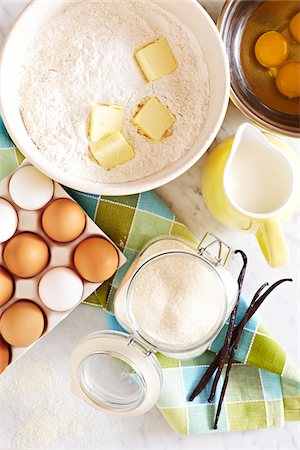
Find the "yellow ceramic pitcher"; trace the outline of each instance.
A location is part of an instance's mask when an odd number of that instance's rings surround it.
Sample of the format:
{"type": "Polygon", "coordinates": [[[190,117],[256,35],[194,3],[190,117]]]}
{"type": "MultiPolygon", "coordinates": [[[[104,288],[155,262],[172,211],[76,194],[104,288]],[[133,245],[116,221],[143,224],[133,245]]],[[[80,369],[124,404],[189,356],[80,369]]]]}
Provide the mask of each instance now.
{"type": "Polygon", "coordinates": [[[289,257],[288,249],[281,223],[289,218],[300,203],[300,159],[291,147],[274,135],[267,133],[263,133],[256,127],[248,123],[244,123],[239,127],[235,136],[229,138],[214,148],[208,157],[203,170],[202,183],[202,190],[204,199],[213,216],[227,227],[250,233],[254,233],[261,249],[268,263],[273,267],[279,267],[288,263],[289,257]]]}

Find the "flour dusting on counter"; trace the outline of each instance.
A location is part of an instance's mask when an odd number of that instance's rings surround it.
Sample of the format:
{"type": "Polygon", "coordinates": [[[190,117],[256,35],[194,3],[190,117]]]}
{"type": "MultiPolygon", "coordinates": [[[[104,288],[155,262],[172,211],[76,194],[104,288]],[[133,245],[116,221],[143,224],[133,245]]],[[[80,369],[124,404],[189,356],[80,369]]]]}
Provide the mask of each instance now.
{"type": "Polygon", "coordinates": [[[209,99],[209,86],[207,66],[197,39],[178,19],[153,3],[137,1],[90,1],[73,4],[49,21],[29,50],[21,75],[20,94],[20,109],[26,127],[32,139],[45,157],[59,168],[82,179],[97,182],[121,182],[140,179],[157,172],[183,156],[191,147],[200,133],[206,117],[209,99]],[[87,119],[92,106],[103,102],[119,104],[126,108],[125,135],[135,151],[135,158],[125,164],[108,171],[96,164],[88,150],[87,119]],[[170,108],[176,119],[171,136],[160,142],[153,142],[137,132],[131,120],[141,99],[154,95],[170,108]],[[162,35],[169,41],[178,63],[176,71],[158,80],[151,82],[146,81],[134,57],[135,51],[162,35]]]}

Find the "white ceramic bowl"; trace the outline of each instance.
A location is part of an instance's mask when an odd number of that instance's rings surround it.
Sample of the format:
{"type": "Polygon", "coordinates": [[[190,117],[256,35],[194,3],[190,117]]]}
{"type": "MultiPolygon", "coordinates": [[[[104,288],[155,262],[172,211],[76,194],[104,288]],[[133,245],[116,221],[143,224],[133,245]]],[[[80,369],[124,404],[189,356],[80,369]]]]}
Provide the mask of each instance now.
{"type": "Polygon", "coordinates": [[[194,34],[201,44],[208,66],[211,96],[206,121],[195,144],[183,157],[164,169],[152,175],[136,181],[117,183],[98,183],[79,179],[63,171],[47,160],[34,144],[27,132],[20,114],[18,93],[19,87],[19,69],[28,45],[36,36],[49,19],[67,6],[70,1],[53,1],[33,0],[25,9],[13,26],[3,46],[0,64],[0,107],[3,120],[12,139],[23,154],[40,170],[53,179],[67,186],[89,193],[112,195],[123,195],[141,192],[158,187],[176,178],[190,168],[205,152],[211,144],[222,124],[228,103],[230,86],[229,67],[225,49],[216,27],[207,13],[195,0],[175,1],[171,0],[165,1],[152,0],[166,10],[178,17],[194,34]]]}

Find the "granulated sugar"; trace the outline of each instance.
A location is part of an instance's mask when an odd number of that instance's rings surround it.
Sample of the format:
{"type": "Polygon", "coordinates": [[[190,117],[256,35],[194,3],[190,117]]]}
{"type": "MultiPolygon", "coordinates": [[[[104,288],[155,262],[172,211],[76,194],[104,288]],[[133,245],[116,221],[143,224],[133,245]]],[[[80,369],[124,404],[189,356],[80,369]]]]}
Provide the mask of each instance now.
{"type": "Polygon", "coordinates": [[[220,320],[224,303],[222,288],[215,274],[202,262],[198,258],[175,254],[158,258],[142,270],[133,285],[132,296],[132,310],[137,324],[149,337],[162,343],[182,347],[203,342],[213,330],[220,320]]]}
{"type": "Polygon", "coordinates": [[[20,95],[20,109],[26,127],[32,139],[45,157],[61,169],[79,178],[97,182],[119,182],[139,179],[156,172],[182,157],[192,146],[200,133],[206,117],[209,99],[209,86],[207,66],[200,46],[196,38],[175,16],[171,15],[152,2],[130,1],[97,1],[76,2],[49,21],[28,51],[21,76],[20,95]],[[126,109],[126,120],[124,134],[135,150],[135,158],[131,161],[107,172],[93,161],[88,151],[87,120],[92,107],[102,102],[122,104],[126,109]],[[168,106],[176,118],[172,134],[161,142],[154,142],[139,134],[131,121],[139,103],[148,96],[155,96],[168,106]],[[162,35],[167,39],[178,62],[178,67],[173,73],[153,82],[146,82],[134,58],[135,51],[162,35]]]}

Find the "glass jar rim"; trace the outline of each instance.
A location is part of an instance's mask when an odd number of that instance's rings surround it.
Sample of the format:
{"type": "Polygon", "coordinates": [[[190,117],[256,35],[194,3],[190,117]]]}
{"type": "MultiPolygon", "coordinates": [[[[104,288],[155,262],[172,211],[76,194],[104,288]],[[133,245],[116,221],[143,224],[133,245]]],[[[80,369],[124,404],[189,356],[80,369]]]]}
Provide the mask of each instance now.
{"type": "Polygon", "coordinates": [[[158,351],[163,354],[171,355],[172,354],[176,355],[180,354],[184,355],[185,353],[192,352],[199,350],[208,345],[221,329],[225,321],[228,307],[228,297],[224,282],[221,276],[212,263],[208,261],[195,251],[181,250],[175,249],[177,250],[168,250],[159,252],[143,261],[141,265],[135,269],[127,287],[125,300],[128,320],[133,331],[136,336],[153,351],[158,351]],[[172,344],[167,344],[154,339],[141,329],[135,317],[132,306],[132,298],[131,296],[134,285],[139,275],[150,265],[159,259],[172,256],[182,256],[182,255],[195,259],[207,265],[210,271],[212,271],[216,277],[223,293],[222,310],[218,319],[218,320],[207,335],[205,339],[187,346],[180,346],[172,344]]]}
{"type": "Polygon", "coordinates": [[[134,416],[145,413],[156,404],[162,387],[162,372],[159,362],[154,354],[144,347],[131,335],[123,331],[111,330],[103,330],[92,333],[77,345],[70,357],[69,368],[71,379],[71,391],[76,395],[84,399],[87,403],[100,410],[122,416],[134,416]],[[133,380],[138,386],[134,393],[130,390],[124,395],[121,391],[123,382],[127,387],[127,382],[131,383],[127,375],[133,376],[133,380]],[[102,371],[105,376],[99,379],[99,363],[102,371]],[[119,389],[115,391],[110,384],[116,382],[119,389]],[[125,368],[122,363],[126,363],[125,368]]]}
{"type": "Polygon", "coordinates": [[[143,401],[145,397],[146,385],[145,380],[143,375],[137,366],[125,356],[117,352],[109,351],[111,352],[99,350],[87,355],[81,362],[77,370],[80,380],[80,385],[85,395],[89,397],[94,402],[105,407],[109,410],[128,412],[138,407],[143,401]],[[140,392],[135,394],[135,398],[127,401],[119,399],[115,396],[114,399],[103,387],[100,392],[95,386],[94,380],[92,375],[87,375],[86,365],[91,358],[99,357],[101,358],[106,357],[110,359],[113,358],[127,364],[127,365],[133,369],[137,377],[140,392]]]}

